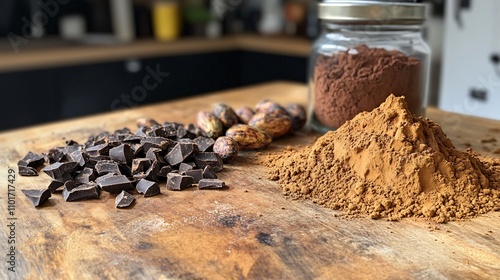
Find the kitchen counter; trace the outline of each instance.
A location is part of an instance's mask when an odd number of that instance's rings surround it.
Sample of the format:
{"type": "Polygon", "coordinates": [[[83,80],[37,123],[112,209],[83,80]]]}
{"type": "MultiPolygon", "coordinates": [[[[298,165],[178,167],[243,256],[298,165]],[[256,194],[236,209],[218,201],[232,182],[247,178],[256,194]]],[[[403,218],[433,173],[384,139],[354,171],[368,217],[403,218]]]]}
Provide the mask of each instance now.
{"type": "Polygon", "coordinates": [[[101,45],[87,45],[65,42],[60,40],[50,39],[46,41],[40,42],[34,40],[19,46],[19,51],[16,53],[8,41],[4,40],[0,42],[0,72],[37,69],[114,61],[120,60],[178,55],[241,50],[304,57],[310,56],[311,42],[304,38],[280,37],[267,37],[255,35],[238,35],[229,37],[223,37],[216,39],[194,38],[182,38],[176,41],[168,42],[161,42],[153,40],[140,40],[125,44],[101,45]]]}
{"type": "MultiPolygon", "coordinates": [[[[245,152],[220,173],[220,178],[226,181],[228,188],[221,191],[206,191],[191,189],[179,192],[171,192],[162,187],[162,195],[149,198],[139,197],[133,209],[114,209],[114,196],[104,193],[99,200],[65,203],[59,194],[54,194],[43,207],[36,209],[21,193],[20,189],[43,188],[49,184],[48,176],[15,178],[15,210],[9,217],[7,207],[7,168],[16,168],[16,162],[29,151],[41,153],[70,139],[83,143],[90,134],[127,127],[134,128],[136,118],[151,117],[159,121],[193,122],[197,111],[210,109],[211,104],[222,101],[232,106],[251,105],[264,98],[284,103],[291,102],[306,104],[308,90],[301,84],[276,82],[262,85],[209,94],[197,97],[6,132],[0,134],[1,170],[1,225],[15,221],[16,273],[9,272],[5,260],[0,271],[1,280],[12,276],[31,279],[134,279],[138,278],[157,279],[181,278],[186,279],[362,279],[385,278],[444,279],[448,278],[489,279],[497,278],[500,271],[500,212],[493,212],[468,221],[433,224],[426,220],[405,219],[397,223],[366,218],[348,219],[341,216],[341,212],[322,208],[308,201],[291,201],[282,196],[276,183],[265,178],[266,168],[254,163],[255,152],[245,152]]],[[[429,109],[429,117],[441,123],[445,131],[458,148],[463,149],[470,146],[480,154],[492,155],[498,143],[482,143],[481,139],[495,137],[500,140],[500,122],[465,116],[429,109]]],[[[304,145],[312,142],[317,135],[301,132],[294,137],[273,142],[264,152],[276,152],[288,145],[304,145]]],[[[3,236],[0,248],[5,257],[8,252],[7,231],[3,236]]]]}

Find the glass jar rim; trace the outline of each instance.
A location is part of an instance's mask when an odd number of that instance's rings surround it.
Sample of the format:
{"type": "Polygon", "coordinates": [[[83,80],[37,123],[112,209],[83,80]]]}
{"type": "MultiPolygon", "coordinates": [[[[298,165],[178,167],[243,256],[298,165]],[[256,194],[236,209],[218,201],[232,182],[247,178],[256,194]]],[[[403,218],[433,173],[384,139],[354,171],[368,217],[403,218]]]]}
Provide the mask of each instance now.
{"type": "Polygon", "coordinates": [[[426,19],[426,4],[408,3],[388,2],[366,1],[325,1],[318,4],[318,16],[322,21],[340,24],[345,24],[358,25],[372,23],[375,21],[380,22],[381,25],[420,25],[424,23],[426,19]]]}

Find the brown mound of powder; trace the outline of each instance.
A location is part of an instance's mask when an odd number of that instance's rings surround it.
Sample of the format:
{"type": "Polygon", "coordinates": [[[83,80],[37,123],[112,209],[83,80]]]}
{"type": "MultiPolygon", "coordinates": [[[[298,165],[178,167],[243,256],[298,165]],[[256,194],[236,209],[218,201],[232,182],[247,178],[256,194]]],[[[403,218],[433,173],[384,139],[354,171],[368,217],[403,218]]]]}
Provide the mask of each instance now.
{"type": "Polygon", "coordinates": [[[365,111],[370,111],[378,107],[392,93],[398,96],[406,96],[411,111],[416,114],[421,114],[421,80],[421,64],[419,60],[408,56],[398,51],[391,51],[381,48],[370,48],[365,45],[361,45],[347,51],[331,56],[320,55],[315,65],[314,80],[315,87],[314,98],[314,116],[319,122],[335,129],[359,113],[365,111]]]}
{"type": "Polygon", "coordinates": [[[308,198],[321,205],[334,209],[340,209],[351,215],[368,215],[373,218],[386,218],[390,220],[398,220],[404,217],[426,217],[438,222],[470,218],[494,210],[500,210],[500,160],[482,158],[470,151],[462,152],[457,150],[443,132],[437,123],[417,117],[410,113],[404,98],[391,95],[382,105],[371,112],[364,112],[347,122],[336,131],[329,132],[320,138],[311,146],[299,151],[288,149],[279,154],[267,156],[264,161],[269,168],[270,179],[278,180],[283,189],[284,194],[296,198],[308,198]]]}

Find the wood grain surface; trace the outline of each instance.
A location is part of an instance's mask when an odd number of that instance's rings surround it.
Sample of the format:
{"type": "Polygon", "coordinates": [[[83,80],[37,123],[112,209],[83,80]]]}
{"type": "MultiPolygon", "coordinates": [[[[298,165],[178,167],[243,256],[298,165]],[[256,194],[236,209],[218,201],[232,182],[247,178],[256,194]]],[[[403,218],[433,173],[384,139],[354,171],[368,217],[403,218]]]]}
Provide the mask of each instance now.
{"type": "MultiPolygon", "coordinates": [[[[21,194],[21,189],[45,188],[49,182],[48,176],[17,177],[15,207],[16,273],[7,270],[8,234],[7,221],[7,170],[29,151],[43,152],[68,140],[85,141],[88,136],[102,131],[134,126],[138,117],[151,117],[161,121],[193,122],[195,113],[221,101],[234,106],[253,104],[266,97],[279,102],[307,102],[307,91],[304,85],[279,82],[161,104],[124,110],[106,114],[12,131],[0,134],[0,220],[2,224],[0,239],[0,251],[3,256],[0,271],[0,279],[500,279],[500,213],[496,211],[469,221],[434,224],[424,220],[405,219],[397,223],[366,218],[350,219],[343,217],[341,212],[322,208],[307,201],[291,201],[282,196],[276,183],[265,179],[265,167],[253,164],[254,152],[246,152],[219,174],[229,187],[221,191],[204,191],[193,189],[177,192],[168,191],[163,186],[161,195],[145,199],[136,193],[137,201],[132,209],[115,209],[113,196],[105,192],[99,200],[66,203],[57,193],[42,207],[37,209],[21,194]]],[[[443,124],[444,130],[460,149],[470,146],[480,153],[491,155],[500,143],[482,143],[481,139],[495,137],[500,141],[500,122],[451,114],[431,109],[428,115],[443,124]]],[[[278,151],[287,145],[303,145],[312,142],[317,135],[303,132],[292,138],[274,142],[267,151],[278,151]]]]}

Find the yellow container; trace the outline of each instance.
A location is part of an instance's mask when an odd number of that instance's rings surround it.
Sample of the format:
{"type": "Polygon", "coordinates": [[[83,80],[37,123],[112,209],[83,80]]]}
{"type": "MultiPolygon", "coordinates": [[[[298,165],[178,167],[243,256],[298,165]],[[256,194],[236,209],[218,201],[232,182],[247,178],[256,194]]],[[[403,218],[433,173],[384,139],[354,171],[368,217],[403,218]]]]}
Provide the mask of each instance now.
{"type": "Polygon", "coordinates": [[[173,40],[179,37],[180,33],[181,26],[180,15],[180,11],[179,4],[175,1],[159,1],[154,3],[152,16],[154,35],[157,40],[164,41],[168,41],[173,40]]]}

